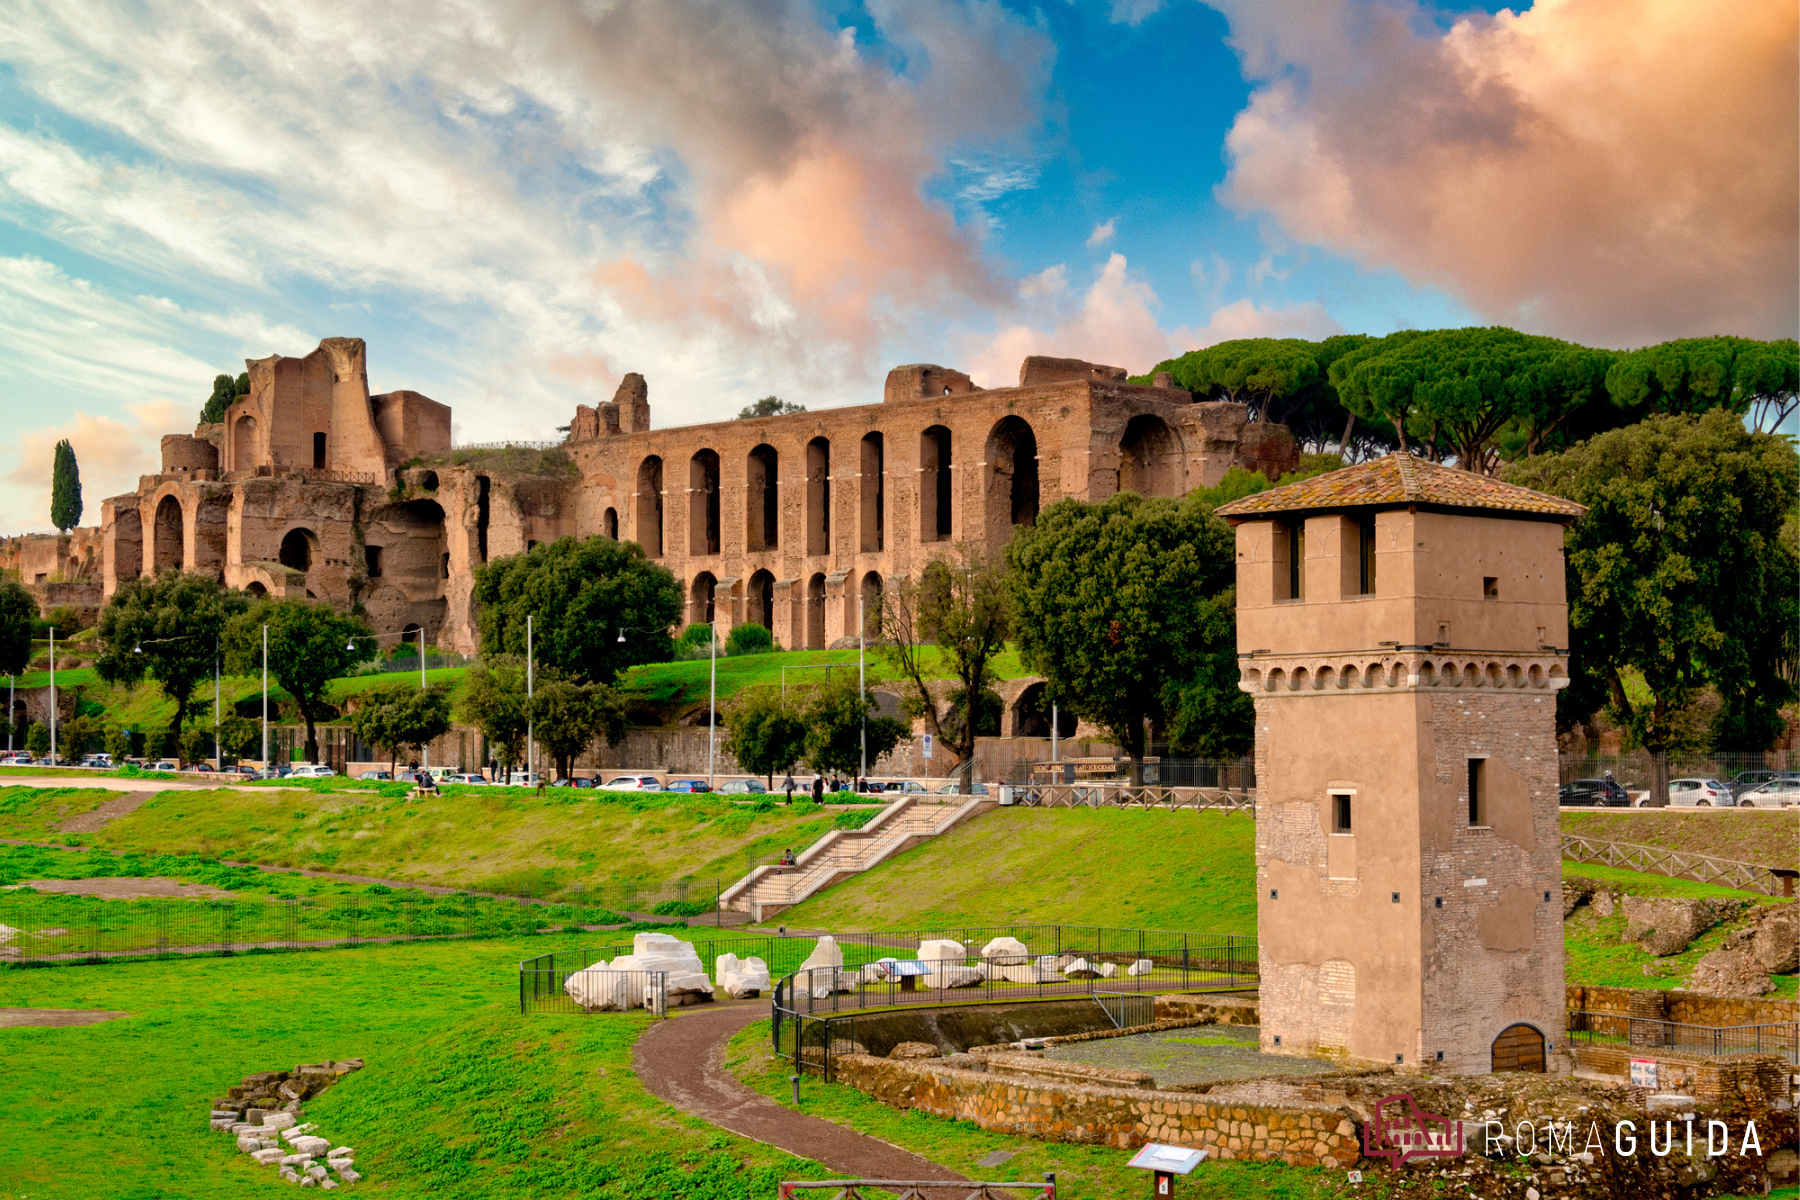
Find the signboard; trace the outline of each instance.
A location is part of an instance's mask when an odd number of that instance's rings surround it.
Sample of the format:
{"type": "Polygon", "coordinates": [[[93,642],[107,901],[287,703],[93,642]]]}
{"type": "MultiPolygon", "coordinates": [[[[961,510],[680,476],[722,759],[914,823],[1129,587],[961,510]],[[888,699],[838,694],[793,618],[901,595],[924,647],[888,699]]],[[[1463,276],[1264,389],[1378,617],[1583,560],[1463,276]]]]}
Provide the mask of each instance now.
{"type": "Polygon", "coordinates": [[[1129,1162],[1127,1166],[1169,1174],[1185,1175],[1192,1172],[1209,1152],[1205,1150],[1151,1143],[1145,1145],[1129,1162]]]}
{"type": "Polygon", "coordinates": [[[1657,1060],[1633,1058],[1630,1063],[1630,1085],[1653,1088],[1657,1087],[1657,1060]]]}
{"type": "Polygon", "coordinates": [[[926,732],[923,736],[923,746],[922,755],[924,759],[929,760],[933,757],[933,744],[934,740],[933,735],[926,732]]]}

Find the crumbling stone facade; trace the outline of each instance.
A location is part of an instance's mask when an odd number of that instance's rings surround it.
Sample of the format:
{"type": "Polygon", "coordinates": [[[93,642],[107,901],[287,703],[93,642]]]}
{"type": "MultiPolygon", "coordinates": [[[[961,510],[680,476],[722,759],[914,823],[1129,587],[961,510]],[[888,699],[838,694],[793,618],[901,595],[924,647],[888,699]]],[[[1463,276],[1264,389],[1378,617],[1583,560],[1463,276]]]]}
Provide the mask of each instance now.
{"type": "Polygon", "coordinates": [[[648,385],[641,375],[627,374],[611,402],[578,406],[555,464],[517,465],[451,454],[450,409],[413,391],[369,395],[362,340],[330,337],[305,357],[249,361],[250,390],[218,423],[162,439],[163,470],[102,504],[100,581],[108,596],[127,580],[169,568],[215,572],[227,585],[280,596],[310,596],[363,610],[383,635],[416,631],[442,647],[473,653],[479,641],[472,577],[481,564],[563,536],[610,536],[635,540],[676,575],[689,599],[687,621],[765,624],[786,648],[820,648],[855,637],[887,587],[963,541],[997,549],[1045,506],[1063,498],[1101,499],[1123,490],[1173,497],[1216,482],[1235,464],[1277,476],[1297,463],[1297,447],[1283,427],[1249,423],[1242,404],[1194,402],[1182,389],[1127,384],[1123,369],[1064,359],[1027,358],[1017,386],[983,389],[962,372],[924,363],[894,369],[879,404],[652,430],[648,385]]]}

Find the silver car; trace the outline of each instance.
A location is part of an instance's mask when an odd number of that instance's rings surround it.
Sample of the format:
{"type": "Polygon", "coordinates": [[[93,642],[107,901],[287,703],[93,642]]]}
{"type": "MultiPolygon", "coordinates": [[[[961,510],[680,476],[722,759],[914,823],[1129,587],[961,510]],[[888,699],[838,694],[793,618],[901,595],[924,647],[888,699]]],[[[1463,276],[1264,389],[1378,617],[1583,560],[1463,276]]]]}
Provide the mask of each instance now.
{"type": "Polygon", "coordinates": [[[1741,795],[1738,802],[1740,806],[1766,808],[1785,808],[1800,805],[1800,778],[1776,778],[1768,781],[1756,789],[1741,795]]]}
{"type": "Polygon", "coordinates": [[[659,792],[663,790],[660,780],[653,776],[620,776],[608,780],[599,786],[604,789],[609,790],[659,792]]]}

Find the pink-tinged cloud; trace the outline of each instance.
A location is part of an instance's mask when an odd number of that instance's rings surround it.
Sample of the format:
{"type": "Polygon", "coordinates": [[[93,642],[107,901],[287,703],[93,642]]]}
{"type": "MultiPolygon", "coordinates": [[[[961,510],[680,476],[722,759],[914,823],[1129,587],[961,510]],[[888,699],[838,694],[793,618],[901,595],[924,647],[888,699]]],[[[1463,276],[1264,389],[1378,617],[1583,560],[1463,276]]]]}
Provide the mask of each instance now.
{"type": "Polygon", "coordinates": [[[1465,17],[1444,33],[1411,0],[1213,0],[1226,13],[1247,74],[1261,82],[1227,138],[1232,165],[1221,196],[1240,211],[1267,210],[1288,235],[1446,289],[1492,320],[1615,346],[1713,332],[1790,337],[1800,313],[1795,284],[1800,268],[1800,103],[1800,10],[1789,0],[1541,0],[1524,12],[1465,17]]]}
{"type": "Polygon", "coordinates": [[[38,528],[49,530],[48,502],[55,444],[66,438],[74,449],[81,478],[84,505],[82,524],[98,524],[102,499],[136,489],[139,476],[160,470],[160,435],[192,425],[195,406],[164,399],[153,399],[126,405],[128,417],[124,418],[78,411],[56,426],[41,427],[19,435],[17,442],[18,461],[5,477],[8,483],[24,486],[42,498],[43,509],[27,518],[38,528]]]}
{"type": "Polygon", "coordinates": [[[1204,327],[1164,329],[1157,318],[1161,304],[1150,284],[1130,278],[1126,257],[1114,252],[1084,294],[1075,297],[1068,286],[1065,268],[1059,265],[1026,279],[1020,289],[1020,303],[1028,318],[971,347],[965,359],[972,378],[987,388],[1015,384],[1022,359],[1035,354],[1071,357],[1123,367],[1134,374],[1143,374],[1159,361],[1215,342],[1246,337],[1325,337],[1343,330],[1316,302],[1262,309],[1246,298],[1215,310],[1204,327]]]}

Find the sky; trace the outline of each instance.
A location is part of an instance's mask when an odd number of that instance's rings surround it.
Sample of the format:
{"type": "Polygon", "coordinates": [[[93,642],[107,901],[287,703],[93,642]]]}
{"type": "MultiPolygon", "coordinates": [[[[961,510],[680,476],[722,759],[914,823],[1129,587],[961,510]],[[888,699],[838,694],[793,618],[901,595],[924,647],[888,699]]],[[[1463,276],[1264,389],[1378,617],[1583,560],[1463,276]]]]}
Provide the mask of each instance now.
{"type": "Polygon", "coordinates": [[[364,0],[14,0],[0,8],[0,533],[47,529],[52,445],[69,437],[82,467],[87,522],[157,465],[161,434],[190,431],[217,375],[269,354],[305,355],[326,335],[366,339],[371,390],[415,389],[453,406],[457,442],[554,438],[579,404],[607,400],[626,371],[646,376],[656,426],[723,419],[765,394],[815,407],[874,402],[890,366],[934,361],[1006,387],[1028,353],[1078,357],[1144,371],[1161,359],[1225,339],[1492,323],[1618,349],[1685,335],[1794,336],[1800,271],[1800,16],[1790,0],[1543,0],[1526,8],[1441,8],[1406,0],[464,0],[371,5],[364,0]]]}

